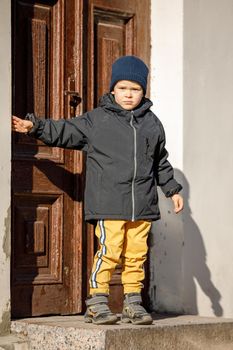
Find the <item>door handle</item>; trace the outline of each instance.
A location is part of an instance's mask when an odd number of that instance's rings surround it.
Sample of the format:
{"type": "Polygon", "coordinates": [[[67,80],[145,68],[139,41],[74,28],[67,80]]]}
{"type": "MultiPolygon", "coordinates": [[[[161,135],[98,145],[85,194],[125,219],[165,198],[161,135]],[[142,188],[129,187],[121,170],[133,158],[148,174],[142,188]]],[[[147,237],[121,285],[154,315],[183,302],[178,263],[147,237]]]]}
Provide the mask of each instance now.
{"type": "Polygon", "coordinates": [[[79,104],[80,104],[82,100],[78,92],[76,91],[65,90],[64,93],[66,96],[70,97],[69,101],[70,109],[70,115],[71,117],[75,117],[76,113],[76,109],[79,104]]]}
{"type": "Polygon", "coordinates": [[[65,92],[64,92],[66,96],[70,96],[71,97],[70,102],[70,106],[74,108],[75,108],[80,104],[82,100],[78,92],[77,91],[73,91],[65,90],[65,92]]]}

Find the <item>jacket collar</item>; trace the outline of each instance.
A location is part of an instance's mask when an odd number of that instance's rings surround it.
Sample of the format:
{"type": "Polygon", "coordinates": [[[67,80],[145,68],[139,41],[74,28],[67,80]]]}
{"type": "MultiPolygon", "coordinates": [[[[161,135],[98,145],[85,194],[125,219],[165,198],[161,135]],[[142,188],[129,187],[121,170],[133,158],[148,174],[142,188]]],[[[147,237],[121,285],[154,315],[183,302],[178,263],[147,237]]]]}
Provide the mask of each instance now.
{"type": "MultiPolygon", "coordinates": [[[[99,106],[103,108],[105,110],[111,111],[117,113],[117,115],[121,117],[125,117],[127,120],[131,117],[132,113],[132,111],[130,111],[123,109],[120,105],[116,103],[114,97],[111,93],[106,93],[108,94],[103,95],[100,100],[99,102],[99,106]]],[[[137,108],[133,110],[133,113],[135,118],[139,118],[143,117],[153,104],[152,103],[148,98],[143,97],[142,101],[141,102],[137,108]]]]}

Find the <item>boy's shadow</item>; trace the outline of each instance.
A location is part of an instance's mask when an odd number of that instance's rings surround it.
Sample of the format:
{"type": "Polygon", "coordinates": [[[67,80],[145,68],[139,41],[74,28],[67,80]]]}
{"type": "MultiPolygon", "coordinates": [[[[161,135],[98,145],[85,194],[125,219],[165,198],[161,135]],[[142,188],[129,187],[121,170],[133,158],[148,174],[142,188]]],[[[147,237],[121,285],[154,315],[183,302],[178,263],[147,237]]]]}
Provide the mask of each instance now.
{"type": "MultiPolygon", "coordinates": [[[[191,210],[189,206],[189,185],[187,179],[181,171],[176,169],[175,174],[176,179],[182,184],[183,188],[182,194],[184,198],[184,210],[182,214],[179,214],[181,218],[173,216],[172,224],[166,238],[166,242],[167,250],[173,254],[174,241],[174,233],[179,243],[179,247],[180,255],[172,257],[172,264],[169,265],[169,269],[174,270],[169,272],[170,275],[177,275],[176,269],[181,268],[178,273],[180,282],[182,287],[177,288],[180,300],[181,298],[180,308],[183,313],[190,314],[199,314],[197,299],[197,289],[196,284],[197,282],[202,290],[209,299],[211,303],[211,307],[215,316],[223,316],[223,309],[220,303],[221,295],[217,288],[214,285],[211,279],[211,274],[206,261],[207,255],[202,235],[197,225],[193,219],[191,210]],[[174,231],[178,230],[176,226],[181,229],[180,232],[172,232],[174,226],[174,231]],[[180,223],[177,222],[181,219],[180,223]]],[[[164,266],[155,261],[155,275],[164,266]]],[[[159,242],[159,234],[155,228],[155,246],[157,243],[157,239],[159,242]]],[[[170,207],[166,212],[170,212],[173,210],[172,203],[162,204],[170,207]]],[[[174,291],[170,290],[171,299],[174,291]]],[[[162,221],[167,219],[162,215],[162,221]]],[[[161,298],[163,298],[163,293],[161,289],[161,298]]],[[[168,287],[173,285],[168,283],[168,287]]],[[[153,305],[155,302],[153,299],[152,301],[153,305]]],[[[159,284],[159,279],[156,283],[159,284]]],[[[153,241],[152,243],[152,250],[153,248],[153,241]]]]}

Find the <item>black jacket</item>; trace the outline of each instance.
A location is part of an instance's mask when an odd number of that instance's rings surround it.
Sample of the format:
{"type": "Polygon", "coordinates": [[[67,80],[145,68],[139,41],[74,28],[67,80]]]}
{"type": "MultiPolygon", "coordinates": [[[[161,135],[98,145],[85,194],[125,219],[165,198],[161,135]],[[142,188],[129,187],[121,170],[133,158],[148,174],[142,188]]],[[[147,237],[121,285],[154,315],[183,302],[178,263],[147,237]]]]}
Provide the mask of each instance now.
{"type": "Polygon", "coordinates": [[[160,218],[158,203],[157,184],[168,198],[182,189],[181,185],[177,183],[173,176],[173,168],[167,160],[168,154],[165,148],[165,136],[163,127],[160,121],[150,110],[152,104],[150,100],[144,98],[139,106],[133,111],[126,111],[117,104],[111,94],[107,94],[102,97],[99,107],[78,117],[68,120],[54,121],[50,119],[39,119],[30,114],[25,118],[33,121],[34,126],[30,133],[48,145],[87,151],[85,198],[85,220],[103,219],[142,220],[156,220],[160,218]]]}

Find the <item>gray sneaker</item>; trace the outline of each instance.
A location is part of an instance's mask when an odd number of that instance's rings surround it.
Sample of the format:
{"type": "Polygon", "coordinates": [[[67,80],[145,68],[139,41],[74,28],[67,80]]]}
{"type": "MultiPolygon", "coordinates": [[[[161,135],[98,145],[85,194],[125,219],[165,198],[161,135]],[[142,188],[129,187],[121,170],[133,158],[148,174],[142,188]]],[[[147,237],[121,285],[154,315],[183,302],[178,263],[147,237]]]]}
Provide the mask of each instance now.
{"type": "Polygon", "coordinates": [[[125,297],[122,314],[121,321],[123,323],[130,323],[137,325],[147,325],[152,324],[153,320],[151,316],[144,308],[141,304],[142,303],[142,299],[140,294],[138,293],[130,293],[125,295],[125,297]]]}
{"type": "Polygon", "coordinates": [[[84,317],[84,321],[87,323],[92,323],[100,325],[109,324],[115,324],[118,320],[117,316],[111,312],[108,306],[108,295],[106,294],[94,294],[94,295],[87,299],[86,302],[87,309],[85,314],[84,317]]]}

